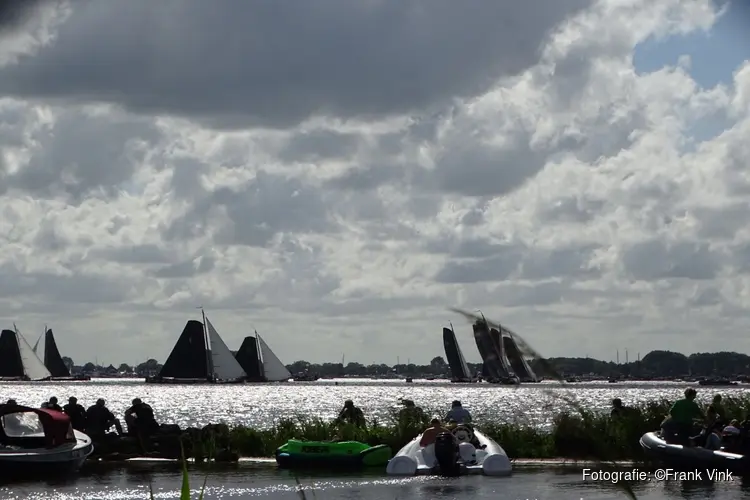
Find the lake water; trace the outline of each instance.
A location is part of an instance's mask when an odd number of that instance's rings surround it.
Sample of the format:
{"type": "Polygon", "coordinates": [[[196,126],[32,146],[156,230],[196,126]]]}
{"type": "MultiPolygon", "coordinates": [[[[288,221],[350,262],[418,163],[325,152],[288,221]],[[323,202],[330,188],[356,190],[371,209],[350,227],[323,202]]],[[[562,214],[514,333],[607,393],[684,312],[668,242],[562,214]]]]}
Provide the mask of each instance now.
{"type": "MultiPolygon", "coordinates": [[[[278,470],[271,464],[241,464],[228,469],[210,471],[206,491],[206,500],[231,499],[279,499],[300,500],[299,485],[306,490],[304,498],[326,500],[439,500],[527,499],[546,500],[595,500],[627,498],[622,491],[610,484],[583,482],[580,469],[557,470],[533,468],[517,469],[512,477],[496,478],[477,476],[448,479],[425,477],[394,479],[386,477],[382,472],[347,476],[324,474],[294,476],[288,472],[278,470]]],[[[148,483],[154,484],[155,497],[164,499],[177,499],[181,478],[175,466],[163,467],[143,463],[85,472],[78,478],[66,483],[28,483],[0,488],[0,500],[142,500],[148,498],[148,483]]],[[[678,499],[750,499],[750,487],[736,481],[712,484],[680,481],[666,482],[651,482],[635,484],[634,489],[639,499],[649,500],[678,499]]],[[[192,470],[191,475],[194,489],[200,488],[206,470],[192,470]]]]}
{"type": "MultiPolygon", "coordinates": [[[[452,400],[459,399],[478,421],[483,417],[497,421],[520,421],[543,427],[549,424],[553,415],[569,406],[563,398],[573,399],[584,407],[606,409],[613,398],[620,397],[626,405],[663,398],[675,399],[681,396],[687,384],[670,382],[608,383],[584,383],[561,385],[555,382],[523,385],[515,387],[486,384],[454,384],[436,381],[416,381],[410,384],[400,381],[343,379],[303,383],[228,385],[165,385],[147,384],[135,379],[100,379],[90,382],[66,383],[0,383],[0,402],[13,397],[21,404],[38,406],[52,396],[57,396],[62,405],[69,396],[76,396],[84,406],[92,405],[97,398],[105,398],[110,409],[120,416],[136,396],[151,404],[159,421],[186,426],[221,422],[267,428],[280,418],[300,415],[334,418],[346,399],[351,399],[362,408],[367,417],[385,418],[399,407],[399,398],[408,398],[429,411],[442,413],[448,410],[452,400]]],[[[736,396],[750,393],[750,384],[735,386],[698,388],[699,400],[707,401],[716,393],[736,396]]]]}

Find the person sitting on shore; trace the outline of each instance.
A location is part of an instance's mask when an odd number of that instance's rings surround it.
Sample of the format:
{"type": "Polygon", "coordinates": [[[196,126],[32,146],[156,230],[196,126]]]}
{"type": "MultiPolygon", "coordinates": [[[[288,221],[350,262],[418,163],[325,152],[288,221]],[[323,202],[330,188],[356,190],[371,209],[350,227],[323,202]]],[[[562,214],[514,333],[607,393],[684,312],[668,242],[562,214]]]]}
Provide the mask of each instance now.
{"type": "Polygon", "coordinates": [[[124,412],[125,420],[127,426],[129,435],[139,435],[145,437],[154,434],[159,426],[155,419],[152,407],[144,402],[139,398],[132,399],[132,406],[124,412]]]}
{"type": "Polygon", "coordinates": [[[63,407],[63,411],[70,419],[72,427],[76,430],[84,431],[86,427],[86,411],[84,407],[77,402],[77,398],[73,397],[69,397],[68,403],[63,407]]]}
{"type": "Polygon", "coordinates": [[[430,427],[427,428],[423,433],[419,443],[421,447],[425,447],[430,445],[434,443],[438,435],[442,433],[451,433],[450,430],[442,426],[441,421],[437,418],[433,418],[430,423],[430,427]]]}
{"type": "Polygon", "coordinates": [[[114,426],[118,435],[122,436],[124,434],[120,422],[106,406],[105,400],[100,398],[96,402],[96,404],[88,408],[86,412],[86,433],[94,439],[99,439],[104,438],[111,427],[114,426]]]}
{"type": "Polygon", "coordinates": [[[663,426],[679,444],[686,446],[690,445],[693,433],[694,423],[697,420],[705,420],[704,416],[702,411],[695,401],[697,394],[694,388],[689,388],[685,390],[685,397],[675,402],[672,406],[669,412],[669,419],[664,422],[663,426]]]}
{"type": "Polygon", "coordinates": [[[622,417],[626,417],[634,413],[634,409],[623,405],[623,404],[620,398],[616,398],[612,400],[612,408],[610,414],[611,417],[615,418],[622,417]]]}
{"type": "Polygon", "coordinates": [[[462,407],[461,401],[456,400],[452,402],[452,408],[448,412],[445,417],[444,421],[454,421],[458,424],[466,424],[471,423],[472,419],[470,412],[462,407]]]}
{"type": "Polygon", "coordinates": [[[45,409],[54,410],[54,411],[63,412],[63,408],[58,404],[58,399],[54,396],[52,396],[47,402],[43,403],[41,407],[45,409]]]}
{"type": "Polygon", "coordinates": [[[405,399],[401,401],[404,407],[399,412],[397,417],[399,422],[409,425],[410,424],[424,425],[424,423],[428,418],[421,407],[417,407],[412,400],[405,399]]]}
{"type": "Polygon", "coordinates": [[[365,427],[365,420],[363,412],[359,407],[355,406],[352,400],[346,400],[342,409],[339,414],[337,421],[340,423],[344,423],[361,427],[365,427]]]}

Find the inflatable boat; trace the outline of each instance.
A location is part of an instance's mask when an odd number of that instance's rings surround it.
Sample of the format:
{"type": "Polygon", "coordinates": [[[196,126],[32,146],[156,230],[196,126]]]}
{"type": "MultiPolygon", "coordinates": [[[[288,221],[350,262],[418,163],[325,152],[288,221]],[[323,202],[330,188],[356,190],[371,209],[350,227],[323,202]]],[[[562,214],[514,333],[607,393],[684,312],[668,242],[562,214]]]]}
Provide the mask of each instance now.
{"type": "Polygon", "coordinates": [[[328,441],[304,441],[292,439],[277,449],[275,455],[278,466],[285,469],[304,468],[331,468],[336,469],[347,468],[376,467],[385,465],[392,456],[391,448],[386,445],[371,446],[364,443],[353,441],[332,442],[328,441]]]}
{"type": "Polygon", "coordinates": [[[678,470],[712,470],[729,471],[738,476],[746,475],[750,470],[749,463],[744,455],[732,453],[721,450],[712,450],[695,446],[686,447],[678,444],[669,444],[656,432],[650,432],[643,435],[640,440],[640,444],[647,456],[662,463],[668,467],[678,470]]]}
{"type": "Polygon", "coordinates": [[[435,443],[424,447],[420,445],[422,434],[403,447],[388,463],[386,470],[387,474],[397,476],[430,475],[455,476],[474,474],[481,474],[489,476],[509,476],[512,471],[511,463],[506,453],[500,445],[482,433],[467,426],[459,425],[450,433],[442,433],[436,437],[435,443]]]}

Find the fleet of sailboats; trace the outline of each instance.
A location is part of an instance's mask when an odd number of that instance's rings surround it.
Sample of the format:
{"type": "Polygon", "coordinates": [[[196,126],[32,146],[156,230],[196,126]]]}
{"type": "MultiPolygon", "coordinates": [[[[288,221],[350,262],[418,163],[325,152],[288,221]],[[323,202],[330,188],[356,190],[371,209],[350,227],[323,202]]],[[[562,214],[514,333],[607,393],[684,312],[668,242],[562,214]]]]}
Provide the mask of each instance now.
{"type": "MultiPolygon", "coordinates": [[[[500,384],[513,385],[521,383],[533,383],[541,381],[524,358],[513,337],[513,332],[503,327],[490,329],[486,321],[477,321],[472,326],[476,345],[483,362],[481,376],[487,382],[500,384]]],[[[443,328],[443,339],[446,357],[450,367],[453,382],[473,382],[477,379],[471,376],[451,324],[451,328],[443,328]]]]}
{"type": "Polygon", "coordinates": [[[291,374],[262,338],[256,332],[255,336],[246,337],[235,357],[203,310],[202,321],[190,320],[186,323],[182,333],[158,375],[146,379],[147,383],[193,384],[200,383],[230,384],[250,382],[276,382],[285,381],[291,378],[291,374]]]}

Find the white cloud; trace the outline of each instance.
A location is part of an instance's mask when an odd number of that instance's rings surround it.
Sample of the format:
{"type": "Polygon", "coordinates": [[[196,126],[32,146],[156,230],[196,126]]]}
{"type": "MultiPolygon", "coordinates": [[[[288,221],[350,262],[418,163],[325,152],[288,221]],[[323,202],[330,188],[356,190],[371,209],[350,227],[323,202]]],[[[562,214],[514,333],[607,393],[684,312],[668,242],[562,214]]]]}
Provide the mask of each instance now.
{"type": "MultiPolygon", "coordinates": [[[[283,359],[336,360],[344,351],[348,360],[391,361],[398,355],[424,362],[441,353],[440,325],[453,319],[444,306],[478,308],[522,333],[549,355],[609,356],[618,347],[644,353],[652,349],[715,350],[715,335],[733,336],[738,350],[750,347],[740,333],[748,326],[742,310],[750,305],[750,232],[745,223],[749,209],[750,65],[738,68],[732,85],[703,89],[690,77],[688,60],[642,75],[631,65],[634,47],[648,38],[710,29],[718,13],[709,0],[562,2],[542,16],[513,3],[450,5],[420,11],[417,4],[382,0],[352,8],[321,0],[316,9],[338,9],[336,16],[284,13],[280,6],[256,13],[259,30],[296,35],[271,44],[247,28],[232,41],[231,26],[248,21],[240,10],[207,15],[197,2],[168,2],[147,12],[135,1],[119,4],[84,3],[64,13],[67,19],[39,16],[27,21],[55,28],[14,30],[26,48],[5,52],[0,85],[9,97],[0,101],[0,318],[33,332],[46,322],[55,328],[61,349],[81,359],[136,362],[151,356],[164,359],[186,320],[203,304],[230,346],[257,327],[283,359]],[[703,118],[722,115],[730,126],[720,135],[696,144],[690,132],[703,118]],[[403,32],[387,35],[385,21],[404,14],[403,32]]],[[[459,332],[469,358],[476,359],[467,324],[459,332]]]]}

